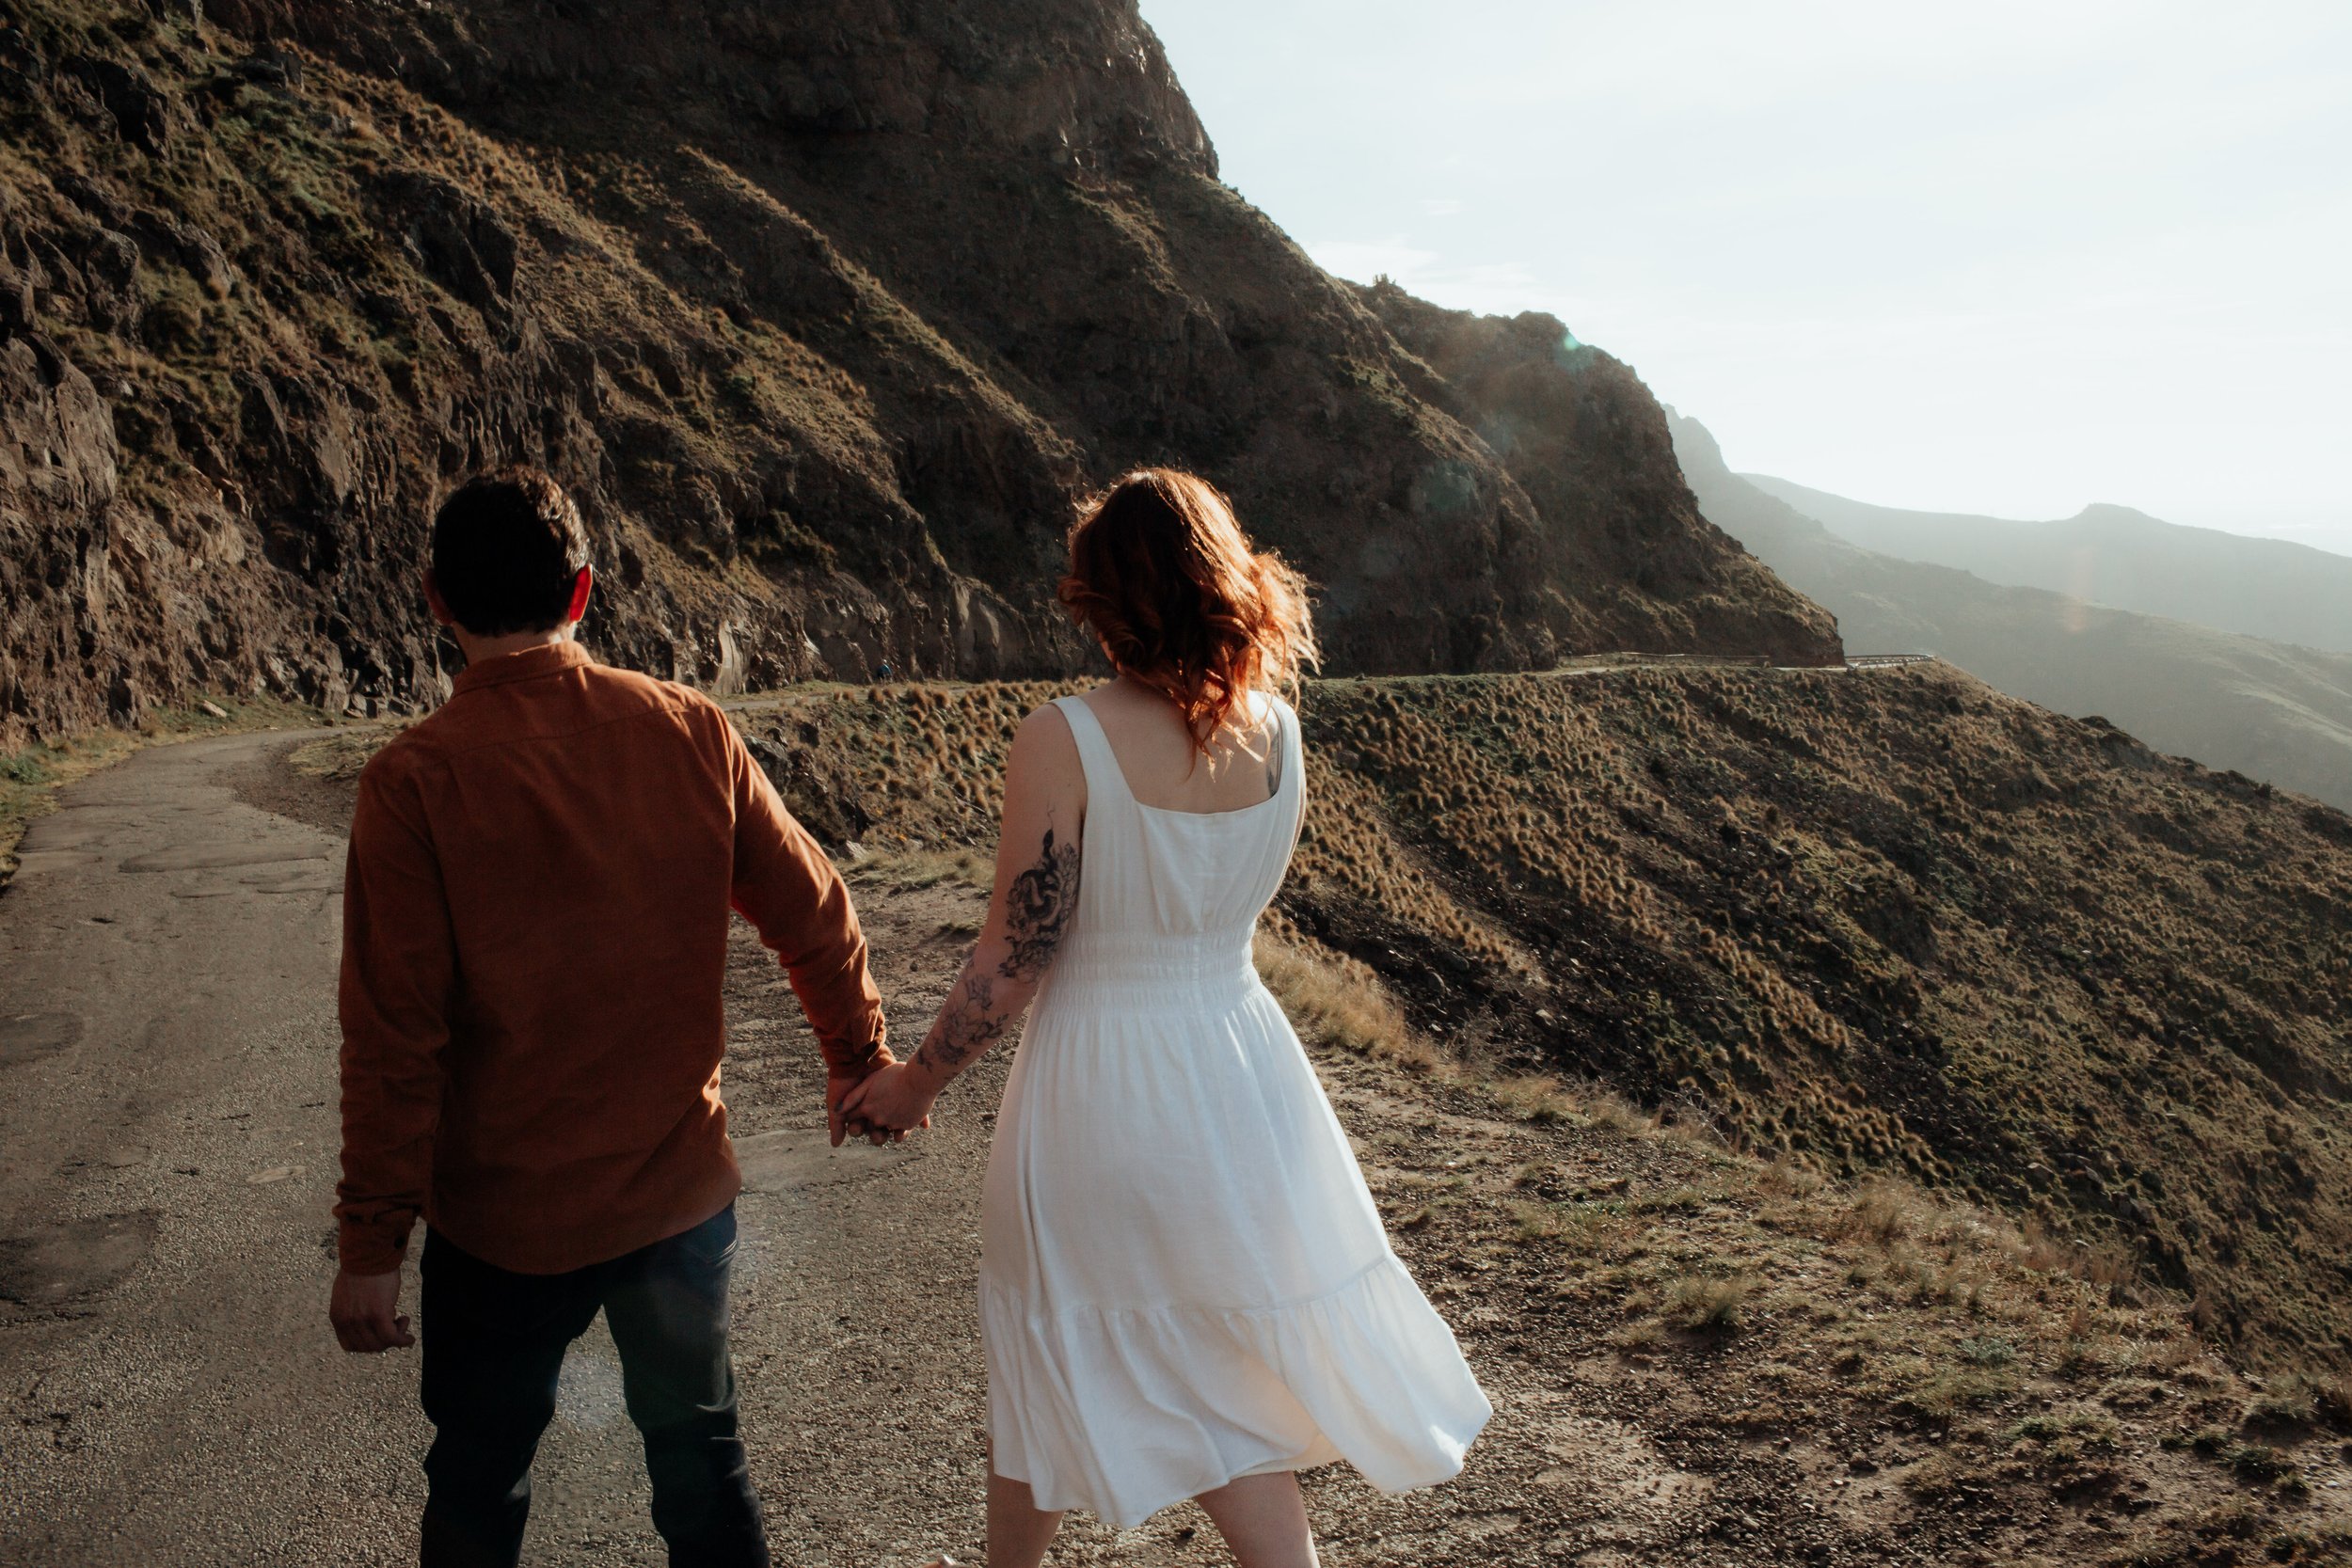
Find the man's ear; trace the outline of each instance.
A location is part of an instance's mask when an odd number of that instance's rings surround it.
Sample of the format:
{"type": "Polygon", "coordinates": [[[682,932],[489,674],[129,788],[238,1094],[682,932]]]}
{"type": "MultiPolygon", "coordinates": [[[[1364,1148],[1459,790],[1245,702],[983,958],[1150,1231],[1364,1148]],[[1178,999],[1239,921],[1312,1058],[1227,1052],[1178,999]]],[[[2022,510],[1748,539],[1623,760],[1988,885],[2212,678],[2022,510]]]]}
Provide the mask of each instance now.
{"type": "Polygon", "coordinates": [[[433,570],[428,566],[423,572],[423,590],[428,607],[437,623],[446,627],[456,627],[458,622],[441,594],[433,570]]]}
{"type": "Polygon", "coordinates": [[[571,596],[564,618],[567,623],[578,623],[584,619],[594,584],[593,567],[582,566],[574,580],[571,596]]]}

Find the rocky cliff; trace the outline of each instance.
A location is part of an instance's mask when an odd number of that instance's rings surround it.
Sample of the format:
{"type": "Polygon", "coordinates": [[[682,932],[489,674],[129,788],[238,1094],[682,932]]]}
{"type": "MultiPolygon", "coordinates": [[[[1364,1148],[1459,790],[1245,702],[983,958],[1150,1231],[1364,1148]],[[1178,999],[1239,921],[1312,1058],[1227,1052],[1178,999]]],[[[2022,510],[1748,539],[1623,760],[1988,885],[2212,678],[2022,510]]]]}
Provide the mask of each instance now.
{"type": "Polygon", "coordinates": [[[492,459],[545,462],[582,499],[607,588],[590,635],[606,657],[723,689],[871,669],[973,676],[1067,673],[1086,653],[1051,607],[1052,572],[1073,498],[1135,462],[1183,462],[1229,487],[1250,525],[1316,578],[1333,668],[1374,673],[1528,667],[1610,645],[1836,657],[1832,623],[1697,516],[1653,401],[1628,371],[1536,318],[1484,325],[1337,283],[1216,177],[1215,154],[1149,30],[1121,0],[1010,0],[985,11],[865,0],[757,8],[700,0],[518,3],[12,0],[0,19],[0,744],[212,689],[399,708],[440,689],[444,657],[410,583],[431,500],[453,476],[492,459]]]}

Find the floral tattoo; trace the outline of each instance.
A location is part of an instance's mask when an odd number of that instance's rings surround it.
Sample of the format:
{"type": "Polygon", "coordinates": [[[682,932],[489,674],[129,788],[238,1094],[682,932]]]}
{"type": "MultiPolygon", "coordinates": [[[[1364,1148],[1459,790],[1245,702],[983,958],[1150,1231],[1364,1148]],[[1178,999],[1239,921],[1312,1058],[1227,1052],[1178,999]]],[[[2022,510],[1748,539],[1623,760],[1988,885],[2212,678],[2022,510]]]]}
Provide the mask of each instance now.
{"type": "Polygon", "coordinates": [[[1057,844],[1052,827],[1047,827],[1039,861],[1014,878],[1008,889],[1007,935],[1009,950],[998,970],[1006,978],[1033,979],[1043,974],[1061,940],[1076,903],[1080,850],[1077,843],[1057,844]]]}
{"type": "Polygon", "coordinates": [[[917,1053],[917,1060],[942,1078],[951,1077],[1011,1029],[1017,1010],[998,1005],[996,991],[999,979],[1026,984],[1042,976],[1066,933],[1075,909],[1079,886],[1080,847],[1075,841],[1060,841],[1049,824],[1037,861],[1014,877],[1007,888],[1005,935],[1009,951],[993,972],[978,968],[977,951],[967,963],[948,1004],[917,1053]]]}

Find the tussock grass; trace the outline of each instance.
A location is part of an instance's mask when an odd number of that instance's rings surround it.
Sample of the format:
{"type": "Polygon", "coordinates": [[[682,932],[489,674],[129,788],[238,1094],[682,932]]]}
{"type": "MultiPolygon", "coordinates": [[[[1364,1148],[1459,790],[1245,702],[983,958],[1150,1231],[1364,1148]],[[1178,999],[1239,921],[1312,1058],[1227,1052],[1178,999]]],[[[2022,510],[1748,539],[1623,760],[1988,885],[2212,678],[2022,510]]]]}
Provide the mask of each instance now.
{"type": "Polygon", "coordinates": [[[2077,1458],[2086,1450],[2113,1450],[2122,1445],[2122,1430],[2113,1417],[2095,1411],[2074,1410],[2029,1416],[2007,1428],[2001,1439],[2011,1447],[2026,1444],[2039,1445],[2048,1458],[2058,1460],[2077,1458]]]}
{"type": "Polygon", "coordinates": [[[335,783],[355,783],[368,761],[398,734],[405,725],[376,725],[366,728],[332,732],[294,749],[285,758],[292,770],[309,777],[335,783]]]}
{"type": "Polygon", "coordinates": [[[1588,1125],[1591,1119],[1576,1097],[1569,1093],[1558,1079],[1549,1074],[1520,1073],[1499,1078],[1490,1087],[1495,1099],[1518,1119],[1539,1125],[1588,1125]]]}
{"type": "Polygon", "coordinates": [[[1915,1191],[1888,1180],[1872,1180],[1861,1185],[1852,1197],[1851,1224],[1854,1236],[1883,1244],[1910,1236],[1921,1217],[1920,1196],[1915,1191]]]}
{"type": "Polygon", "coordinates": [[[1523,1241],[1540,1241],[1551,1243],[1553,1256],[1605,1255],[1633,1229],[1620,1205],[1598,1203],[1519,1202],[1511,1207],[1515,1236],[1523,1241]]]}
{"type": "Polygon", "coordinates": [[[1802,1198],[1810,1197],[1821,1191],[1826,1180],[1819,1171],[1784,1153],[1776,1155],[1756,1173],[1756,1184],[1758,1191],[1766,1194],[1802,1198]]]}
{"type": "Polygon", "coordinates": [[[1261,976],[1300,1031],[1416,1073],[1438,1073],[1447,1064],[1434,1045],[1413,1030],[1404,1013],[1366,967],[1343,958],[1321,957],[1263,933],[1255,943],[1254,959],[1261,976]]]}
{"type": "Polygon", "coordinates": [[[1726,1277],[1692,1276],[1675,1280],[1667,1289],[1662,1305],[1668,1317],[1684,1328],[1699,1331],[1723,1332],[1740,1328],[1744,1309],[1756,1289],[1756,1281],[1746,1275],[1726,1277]]]}
{"type": "Polygon", "coordinates": [[[1930,1368],[1913,1380],[1899,1395],[1898,1407],[1932,1420],[1948,1420],[1969,1407],[1990,1403],[2008,1396],[2016,1386],[2016,1378],[2007,1370],[1964,1365],[1930,1368]]]}
{"type": "Polygon", "coordinates": [[[850,867],[845,877],[854,883],[877,886],[894,892],[922,890],[948,883],[986,892],[993,890],[994,868],[992,861],[977,849],[961,848],[911,850],[871,858],[850,867]]]}

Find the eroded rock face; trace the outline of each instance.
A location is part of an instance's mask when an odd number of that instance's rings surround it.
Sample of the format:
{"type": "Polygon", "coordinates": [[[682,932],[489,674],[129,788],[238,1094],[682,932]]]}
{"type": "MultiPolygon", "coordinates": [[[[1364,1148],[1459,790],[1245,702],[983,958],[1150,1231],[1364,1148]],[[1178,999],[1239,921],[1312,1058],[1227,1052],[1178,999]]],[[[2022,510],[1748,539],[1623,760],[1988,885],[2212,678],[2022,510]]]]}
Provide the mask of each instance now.
{"type": "Polygon", "coordinates": [[[1250,527],[1314,578],[1333,670],[1504,669],[1613,645],[1836,657],[1829,623],[1694,515],[1648,393],[1613,361],[1455,349],[1523,327],[1469,323],[1333,281],[1216,176],[1215,153],[1150,32],[1123,0],[1009,0],[985,11],[881,0],[756,8],[693,0],[582,3],[217,0],[203,9],[36,0],[0,36],[1,116],[19,176],[0,192],[0,531],[8,588],[0,673],[0,744],[214,688],[394,706],[436,700],[448,666],[413,586],[435,497],[480,464],[539,461],[574,489],[592,526],[604,588],[589,634],[605,657],[726,689],[816,675],[1055,675],[1089,658],[1051,597],[1072,502],[1127,466],[1175,461],[1224,484],[1250,527]]]}
{"type": "Polygon", "coordinates": [[[1770,569],[1704,517],[1679,467],[1665,413],[1621,362],[1574,340],[1557,318],[1535,311],[1505,319],[1443,309],[1387,285],[1359,290],[1402,346],[1435,372],[1417,388],[1480,436],[1546,524],[1534,577],[1548,583],[1596,580],[1629,585],[1634,596],[1617,606],[1605,634],[1622,647],[1659,649],[1703,645],[1772,654],[1780,664],[1814,664],[1838,646],[1835,618],[1810,602],[1785,594],[1770,569]]]}
{"type": "MultiPolygon", "coordinates": [[[[46,335],[18,330],[0,345],[0,490],[9,500],[0,517],[0,710],[18,711],[29,705],[28,689],[52,684],[79,661],[79,636],[104,637],[116,587],[106,524],[116,492],[117,438],[106,406],[86,376],[46,335]]],[[[0,291],[24,288],[24,273],[0,277],[0,291]]]]}

